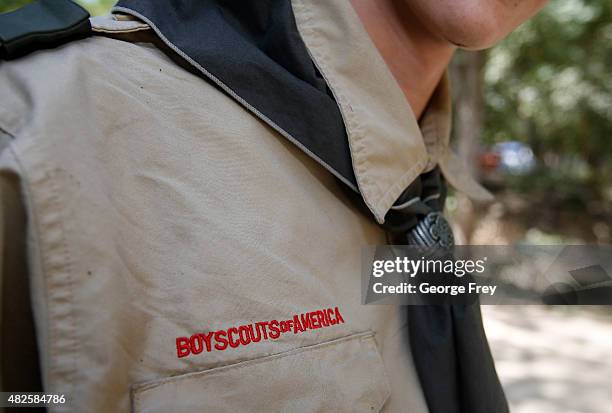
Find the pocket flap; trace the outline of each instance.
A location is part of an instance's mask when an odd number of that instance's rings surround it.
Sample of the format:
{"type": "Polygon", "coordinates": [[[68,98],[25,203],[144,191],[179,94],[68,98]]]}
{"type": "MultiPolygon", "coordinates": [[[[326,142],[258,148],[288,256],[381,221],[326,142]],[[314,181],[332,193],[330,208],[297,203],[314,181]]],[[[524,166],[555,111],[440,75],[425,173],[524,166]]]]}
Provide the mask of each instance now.
{"type": "Polygon", "coordinates": [[[389,395],[389,387],[383,365],[372,333],[363,333],[274,355],[203,371],[166,378],[134,386],[132,390],[133,410],[138,413],[177,412],[269,412],[379,412],[389,395]]]}

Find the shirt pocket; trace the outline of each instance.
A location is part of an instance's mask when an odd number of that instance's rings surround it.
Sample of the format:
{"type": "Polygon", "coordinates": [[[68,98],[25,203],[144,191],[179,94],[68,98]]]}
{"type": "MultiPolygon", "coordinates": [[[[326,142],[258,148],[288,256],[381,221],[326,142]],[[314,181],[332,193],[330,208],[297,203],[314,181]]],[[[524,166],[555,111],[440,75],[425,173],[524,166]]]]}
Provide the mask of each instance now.
{"type": "Polygon", "coordinates": [[[379,412],[390,394],[389,385],[382,360],[377,348],[372,332],[366,332],[282,353],[211,369],[147,382],[132,387],[132,404],[134,413],[183,412],[379,412]]]}

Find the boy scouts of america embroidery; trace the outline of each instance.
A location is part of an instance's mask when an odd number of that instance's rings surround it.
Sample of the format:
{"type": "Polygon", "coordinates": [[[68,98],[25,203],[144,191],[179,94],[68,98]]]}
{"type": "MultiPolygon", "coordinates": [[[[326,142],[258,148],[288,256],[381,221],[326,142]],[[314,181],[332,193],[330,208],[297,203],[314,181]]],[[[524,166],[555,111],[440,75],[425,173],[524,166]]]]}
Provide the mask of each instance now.
{"type": "Polygon", "coordinates": [[[330,327],[345,322],[338,308],[323,309],[295,315],[291,318],[286,320],[275,320],[258,322],[205,333],[197,333],[189,337],[176,337],[176,349],[178,358],[199,354],[205,351],[210,352],[214,350],[223,351],[229,348],[236,348],[240,346],[245,346],[265,340],[277,340],[282,334],[289,333],[297,334],[316,329],[330,327]]]}

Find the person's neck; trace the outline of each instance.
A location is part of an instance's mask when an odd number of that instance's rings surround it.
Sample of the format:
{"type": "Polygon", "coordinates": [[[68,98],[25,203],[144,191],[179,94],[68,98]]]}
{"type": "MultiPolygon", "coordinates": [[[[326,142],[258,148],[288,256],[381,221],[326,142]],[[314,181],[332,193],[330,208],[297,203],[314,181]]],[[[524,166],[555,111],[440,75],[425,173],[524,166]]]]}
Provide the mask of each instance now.
{"type": "Polygon", "coordinates": [[[425,109],[430,98],[446,69],[456,48],[444,39],[437,37],[426,29],[420,21],[411,13],[405,1],[383,0],[350,0],[370,37],[376,46],[406,97],[415,115],[418,120],[425,109]]]}

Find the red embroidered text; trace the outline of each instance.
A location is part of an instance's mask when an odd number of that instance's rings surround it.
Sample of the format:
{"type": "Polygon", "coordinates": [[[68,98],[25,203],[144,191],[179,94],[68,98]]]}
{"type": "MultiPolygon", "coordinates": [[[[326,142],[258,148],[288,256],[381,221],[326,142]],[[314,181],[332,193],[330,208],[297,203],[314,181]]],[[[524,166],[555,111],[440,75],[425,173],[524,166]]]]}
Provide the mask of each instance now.
{"type": "Polygon", "coordinates": [[[190,337],[176,337],[176,344],[177,355],[179,358],[216,350],[222,351],[231,348],[235,348],[239,346],[244,346],[264,340],[277,340],[282,334],[292,332],[296,334],[310,330],[322,328],[344,323],[344,320],[338,308],[330,309],[324,309],[296,315],[286,320],[273,320],[253,323],[210,332],[194,334],[190,337]]]}

